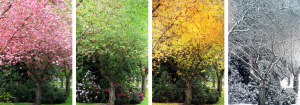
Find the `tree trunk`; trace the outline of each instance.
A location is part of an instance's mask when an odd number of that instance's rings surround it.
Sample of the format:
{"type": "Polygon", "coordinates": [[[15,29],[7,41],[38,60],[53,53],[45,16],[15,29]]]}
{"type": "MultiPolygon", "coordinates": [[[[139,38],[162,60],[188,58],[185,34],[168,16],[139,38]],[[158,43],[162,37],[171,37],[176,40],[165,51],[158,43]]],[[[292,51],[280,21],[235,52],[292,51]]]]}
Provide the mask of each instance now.
{"type": "Polygon", "coordinates": [[[218,85],[217,89],[219,93],[219,96],[221,96],[222,88],[222,77],[218,77],[218,85]]]}
{"type": "Polygon", "coordinates": [[[110,82],[110,87],[109,94],[109,98],[108,105],[115,105],[115,88],[114,84],[115,84],[112,80],[108,81],[110,82]]]}
{"type": "Polygon", "coordinates": [[[70,75],[66,75],[66,92],[69,97],[70,91],[70,78],[71,76],[70,75]]]}
{"type": "Polygon", "coordinates": [[[261,84],[260,82],[259,93],[259,100],[258,105],[265,105],[265,82],[264,80],[261,84]]]}
{"type": "Polygon", "coordinates": [[[42,90],[41,85],[41,81],[37,81],[39,82],[36,82],[36,92],[35,103],[34,101],[33,105],[41,105],[42,95],[41,96],[42,90]]]}
{"type": "Polygon", "coordinates": [[[191,81],[187,81],[186,84],[187,88],[186,86],[186,98],[184,104],[185,105],[191,105],[192,97],[192,92],[191,81]]]}
{"type": "Polygon", "coordinates": [[[290,86],[290,75],[288,78],[288,86],[290,86]]]}
{"type": "Polygon", "coordinates": [[[63,88],[63,78],[61,77],[59,78],[61,82],[61,88],[63,88]]]}
{"type": "Polygon", "coordinates": [[[215,89],[215,79],[213,78],[212,84],[213,82],[213,86],[215,89]]]}
{"type": "Polygon", "coordinates": [[[142,83],[142,93],[145,94],[146,94],[146,89],[147,81],[147,77],[146,73],[143,77],[142,75],[142,80],[143,78],[142,83]]]}
{"type": "Polygon", "coordinates": [[[298,92],[298,86],[299,84],[298,79],[298,75],[295,75],[294,78],[293,84],[294,90],[297,94],[298,92]]]}

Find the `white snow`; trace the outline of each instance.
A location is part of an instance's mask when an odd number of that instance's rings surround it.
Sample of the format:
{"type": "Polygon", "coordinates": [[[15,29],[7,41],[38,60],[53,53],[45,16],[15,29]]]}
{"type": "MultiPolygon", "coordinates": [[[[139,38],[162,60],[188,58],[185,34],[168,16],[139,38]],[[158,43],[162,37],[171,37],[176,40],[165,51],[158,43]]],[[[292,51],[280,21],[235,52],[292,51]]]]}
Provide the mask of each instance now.
{"type": "MultiPolygon", "coordinates": [[[[293,79],[290,80],[290,85],[288,87],[288,78],[283,79],[281,82],[280,82],[282,87],[285,89],[288,88],[293,88],[293,79]]],[[[292,76],[291,78],[293,78],[292,76]]]]}

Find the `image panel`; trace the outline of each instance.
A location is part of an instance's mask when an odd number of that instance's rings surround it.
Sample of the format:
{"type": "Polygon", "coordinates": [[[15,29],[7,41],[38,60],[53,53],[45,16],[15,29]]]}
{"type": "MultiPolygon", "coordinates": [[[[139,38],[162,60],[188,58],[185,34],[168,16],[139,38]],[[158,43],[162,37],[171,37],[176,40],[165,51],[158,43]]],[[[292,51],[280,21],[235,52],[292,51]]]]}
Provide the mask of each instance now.
{"type": "Polygon", "coordinates": [[[138,104],[147,105],[148,103],[147,79],[148,71],[148,43],[147,45],[148,37],[148,0],[77,0],[76,28],[76,63],[77,67],[76,72],[77,76],[76,77],[76,103],[80,105],[85,105],[90,103],[97,104],[119,105],[124,104],[138,104]]]}
{"type": "Polygon", "coordinates": [[[224,27],[224,0],[152,0],[152,51],[152,93],[153,93],[152,97],[153,105],[170,104],[182,104],[187,105],[196,104],[224,104],[224,27]]]}
{"type": "Polygon", "coordinates": [[[72,105],[71,87],[72,63],[72,13],[72,0],[0,0],[0,77],[0,104],[7,105],[36,105],[47,104],[56,105],[63,104],[72,105]]]}
{"type": "Polygon", "coordinates": [[[298,93],[299,87],[299,53],[299,40],[300,38],[298,30],[299,30],[300,16],[299,12],[300,2],[291,0],[272,0],[274,1],[262,0],[257,1],[253,0],[246,1],[228,0],[229,7],[228,28],[229,35],[228,36],[228,55],[228,90],[229,104],[247,104],[270,105],[284,105],[299,104],[299,97],[298,93]]]}

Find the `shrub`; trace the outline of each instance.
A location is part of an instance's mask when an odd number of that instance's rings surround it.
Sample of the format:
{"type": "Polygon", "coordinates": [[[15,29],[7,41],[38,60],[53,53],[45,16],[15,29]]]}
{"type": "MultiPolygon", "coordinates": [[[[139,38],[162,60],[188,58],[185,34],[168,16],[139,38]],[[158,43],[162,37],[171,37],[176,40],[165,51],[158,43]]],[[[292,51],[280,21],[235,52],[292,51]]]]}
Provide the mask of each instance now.
{"type": "MultiPolygon", "coordinates": [[[[22,69],[21,69],[17,66],[12,66],[10,67],[1,67],[0,69],[2,69],[0,73],[0,85],[1,89],[0,90],[0,95],[4,92],[9,92],[11,95],[12,96],[17,98],[11,101],[13,102],[33,102],[35,101],[36,89],[36,85],[32,85],[35,84],[32,80],[30,80],[26,72],[26,70],[22,69]],[[7,77],[6,75],[7,73],[7,77]]],[[[43,81],[42,84],[42,103],[44,104],[48,104],[65,102],[67,98],[66,93],[61,91],[54,86],[52,86],[51,81],[43,81]]],[[[47,73],[50,74],[50,72],[47,73]]]]}
{"type": "MultiPolygon", "coordinates": [[[[185,97],[186,85],[177,75],[170,75],[170,71],[163,70],[159,72],[153,72],[154,77],[153,78],[153,93],[152,97],[153,102],[177,102],[182,103],[185,101],[185,97]]],[[[202,82],[204,81],[199,78],[195,80],[194,80],[192,84],[192,104],[202,104],[215,103],[219,100],[219,96],[218,93],[215,88],[212,90],[204,84],[202,82]]],[[[175,73],[177,72],[172,72],[175,73]]]]}
{"type": "Polygon", "coordinates": [[[14,100],[17,98],[15,97],[14,97],[9,94],[9,92],[4,93],[6,92],[3,93],[5,94],[0,95],[0,100],[4,101],[4,102],[9,103],[12,101],[10,100],[14,100]]]}
{"type": "MultiPolygon", "coordinates": [[[[85,76],[86,78],[83,79],[82,82],[77,84],[76,97],[76,101],[82,103],[89,103],[93,102],[102,103],[107,103],[109,98],[109,85],[107,82],[106,84],[102,83],[96,83],[95,81],[96,79],[94,75],[93,76],[91,71],[88,71],[85,76]],[[103,87],[108,87],[106,88],[101,88],[103,87]]],[[[137,104],[141,102],[144,98],[144,94],[142,94],[138,91],[134,90],[134,87],[124,85],[120,84],[114,84],[115,86],[115,93],[116,97],[115,104],[119,105],[122,104],[128,104],[133,103],[137,104]]]]}
{"type": "Polygon", "coordinates": [[[65,103],[68,97],[68,96],[65,89],[59,89],[59,90],[55,92],[54,101],[55,99],[54,103],[65,103]]]}
{"type": "MultiPolygon", "coordinates": [[[[240,103],[247,104],[256,104],[258,103],[259,89],[259,83],[255,80],[249,75],[249,68],[247,68],[240,62],[242,61],[232,60],[231,62],[232,68],[229,68],[229,73],[228,71],[229,77],[228,81],[229,85],[228,91],[229,93],[229,104],[236,104],[240,103]]],[[[286,105],[295,104],[297,94],[293,93],[294,92],[289,92],[282,88],[280,82],[282,79],[278,73],[272,71],[272,75],[268,77],[267,81],[266,82],[266,105],[286,105]]]]}
{"type": "Polygon", "coordinates": [[[207,104],[213,104],[219,101],[219,91],[218,93],[217,89],[211,89],[209,93],[208,94],[208,99],[206,103],[207,104]]]}

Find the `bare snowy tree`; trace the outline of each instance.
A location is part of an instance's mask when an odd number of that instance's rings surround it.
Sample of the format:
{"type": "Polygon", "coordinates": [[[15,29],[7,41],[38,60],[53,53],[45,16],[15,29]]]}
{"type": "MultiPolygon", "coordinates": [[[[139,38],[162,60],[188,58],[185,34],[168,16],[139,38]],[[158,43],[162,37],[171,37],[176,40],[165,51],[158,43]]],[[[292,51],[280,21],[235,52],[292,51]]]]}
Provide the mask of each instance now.
{"type": "Polygon", "coordinates": [[[265,105],[266,101],[266,81],[270,76],[272,72],[281,72],[281,70],[288,70],[282,68],[282,64],[277,62],[284,60],[287,54],[291,54],[292,48],[297,49],[291,45],[299,42],[300,37],[293,33],[294,29],[299,25],[300,10],[299,6],[300,2],[296,1],[292,1],[286,0],[282,1],[278,0],[241,0],[243,1],[235,0],[229,0],[229,42],[229,55],[239,60],[245,64],[250,70],[250,76],[256,80],[259,84],[259,92],[258,105],[265,105]]]}

